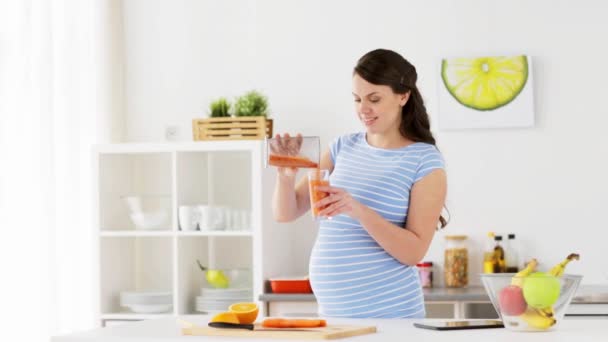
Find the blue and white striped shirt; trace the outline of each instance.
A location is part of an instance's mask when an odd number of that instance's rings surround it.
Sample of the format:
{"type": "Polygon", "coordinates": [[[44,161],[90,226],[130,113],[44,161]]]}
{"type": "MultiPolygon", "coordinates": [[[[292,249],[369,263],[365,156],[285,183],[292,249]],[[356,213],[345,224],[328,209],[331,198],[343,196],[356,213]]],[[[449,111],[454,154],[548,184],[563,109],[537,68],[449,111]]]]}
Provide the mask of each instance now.
{"type": "MultiPolygon", "coordinates": [[[[359,222],[344,214],[321,220],[318,235],[311,254],[309,269],[311,285],[317,299],[320,316],[362,318],[420,318],[425,316],[424,299],[416,267],[409,266],[401,263],[386,252],[367,232],[359,222]]],[[[425,143],[415,143],[399,149],[382,149],[371,146],[366,142],[365,132],[338,137],[332,144],[330,148],[334,169],[330,176],[330,185],[347,190],[358,201],[379,213],[383,218],[396,225],[404,227],[407,214],[411,187],[416,182],[435,169],[444,167],[443,158],[435,146],[425,143]]]]}

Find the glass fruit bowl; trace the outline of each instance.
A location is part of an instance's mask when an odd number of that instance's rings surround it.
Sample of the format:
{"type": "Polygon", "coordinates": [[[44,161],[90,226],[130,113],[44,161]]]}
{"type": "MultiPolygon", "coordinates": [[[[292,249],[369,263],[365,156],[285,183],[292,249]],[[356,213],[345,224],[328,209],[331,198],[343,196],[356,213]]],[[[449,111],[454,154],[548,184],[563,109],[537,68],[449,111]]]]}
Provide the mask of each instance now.
{"type": "Polygon", "coordinates": [[[582,276],[566,274],[558,276],[543,272],[536,272],[525,275],[521,275],[520,273],[482,274],[481,279],[488,295],[493,305],[507,329],[518,331],[548,331],[556,329],[563,318],[567,308],[571,301],[581,281],[582,276]]]}

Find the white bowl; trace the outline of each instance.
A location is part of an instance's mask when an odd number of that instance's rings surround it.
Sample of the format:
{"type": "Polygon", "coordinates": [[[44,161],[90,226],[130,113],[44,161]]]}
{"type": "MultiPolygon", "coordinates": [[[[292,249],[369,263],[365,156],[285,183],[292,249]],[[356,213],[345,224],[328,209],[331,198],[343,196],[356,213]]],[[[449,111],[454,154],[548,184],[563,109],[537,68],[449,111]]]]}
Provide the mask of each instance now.
{"type": "Polygon", "coordinates": [[[122,197],[128,209],[130,219],[137,229],[148,230],[169,229],[171,225],[171,197],[164,195],[142,195],[140,196],[126,196],[122,197]]]}
{"type": "Polygon", "coordinates": [[[148,230],[152,230],[169,229],[169,214],[165,212],[140,212],[130,214],[130,217],[137,229],[148,230]]]}
{"type": "Polygon", "coordinates": [[[126,291],[120,293],[120,306],[137,305],[165,305],[172,304],[172,300],[173,301],[171,292],[156,292],[140,291],[130,292],[126,291]]]}

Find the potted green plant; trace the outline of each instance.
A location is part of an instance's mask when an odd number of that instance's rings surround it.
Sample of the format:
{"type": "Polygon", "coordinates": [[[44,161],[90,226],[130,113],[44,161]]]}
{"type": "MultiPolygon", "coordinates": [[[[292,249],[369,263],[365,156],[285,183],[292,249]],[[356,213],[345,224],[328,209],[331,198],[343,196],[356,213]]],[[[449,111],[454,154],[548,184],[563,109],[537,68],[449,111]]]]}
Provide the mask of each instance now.
{"type": "Polygon", "coordinates": [[[239,97],[238,96],[234,104],[234,115],[238,117],[247,116],[261,116],[268,117],[268,101],[267,97],[257,91],[253,90],[239,97]]]}
{"type": "Polygon", "coordinates": [[[253,90],[237,98],[233,106],[233,116],[230,116],[229,111],[230,106],[228,102],[225,98],[221,98],[215,101],[210,104],[210,118],[200,119],[193,119],[193,137],[195,141],[200,140],[232,140],[255,139],[263,139],[266,137],[272,137],[273,127],[273,120],[267,118],[269,111],[268,99],[258,91],[253,90]]]}
{"type": "Polygon", "coordinates": [[[222,97],[216,100],[211,102],[209,107],[210,113],[210,117],[229,117],[230,115],[229,113],[230,105],[229,101],[226,98],[222,97]]]}

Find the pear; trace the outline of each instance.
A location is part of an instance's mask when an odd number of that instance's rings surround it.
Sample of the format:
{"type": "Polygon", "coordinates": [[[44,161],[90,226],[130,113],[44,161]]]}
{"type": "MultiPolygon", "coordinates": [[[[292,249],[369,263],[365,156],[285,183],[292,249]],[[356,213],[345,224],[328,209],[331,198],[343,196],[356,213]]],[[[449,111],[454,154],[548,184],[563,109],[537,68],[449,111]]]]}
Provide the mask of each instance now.
{"type": "Polygon", "coordinates": [[[216,288],[228,288],[229,286],[229,280],[221,270],[208,270],[206,273],[206,279],[210,285],[211,285],[216,288]]]}
{"type": "Polygon", "coordinates": [[[209,269],[203,266],[198,259],[197,263],[200,269],[205,273],[205,277],[208,283],[212,286],[216,288],[228,288],[230,282],[228,278],[221,270],[215,270],[209,269]]]}

